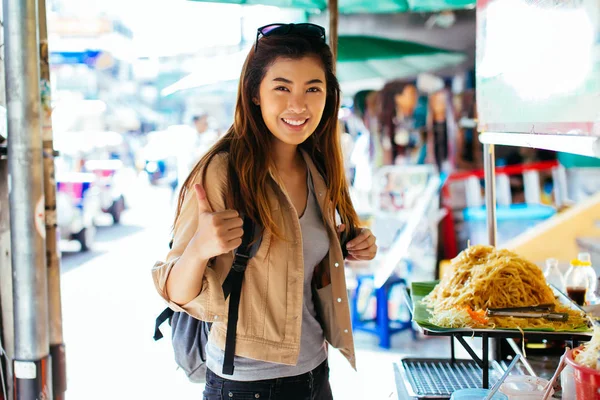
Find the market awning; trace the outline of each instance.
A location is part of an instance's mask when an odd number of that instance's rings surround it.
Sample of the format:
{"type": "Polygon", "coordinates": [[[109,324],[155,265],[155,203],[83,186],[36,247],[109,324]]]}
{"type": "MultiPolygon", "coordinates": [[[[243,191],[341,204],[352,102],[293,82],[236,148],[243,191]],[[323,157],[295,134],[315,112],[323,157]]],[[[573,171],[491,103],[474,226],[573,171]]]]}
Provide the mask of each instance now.
{"type": "Polygon", "coordinates": [[[424,45],[417,43],[370,36],[343,36],[339,38],[337,75],[343,89],[347,93],[364,89],[381,87],[387,81],[396,79],[416,77],[420,73],[434,71],[459,64],[465,60],[466,56],[461,53],[424,45]]]}
{"type": "MultiPolygon", "coordinates": [[[[455,9],[474,8],[476,0],[379,0],[375,1],[371,0],[338,0],[338,5],[339,13],[344,14],[369,13],[384,13],[419,12],[431,12],[455,9]]],[[[328,7],[328,0],[190,0],[193,1],[236,4],[247,5],[262,5],[275,6],[285,8],[298,8],[310,11],[325,11],[328,7]]]]}
{"type": "MultiPolygon", "coordinates": [[[[362,89],[381,87],[387,81],[395,79],[414,77],[423,72],[429,72],[460,64],[466,58],[464,54],[417,43],[370,36],[347,36],[343,35],[338,38],[338,52],[337,75],[345,93],[350,94],[362,89]]],[[[218,91],[221,85],[228,88],[234,92],[237,88],[234,82],[238,79],[244,59],[245,51],[227,57],[228,63],[223,63],[221,58],[215,59],[211,62],[203,63],[203,69],[193,73],[185,77],[164,89],[161,93],[164,97],[182,90],[210,87],[212,91],[218,91]],[[222,67],[227,64],[227,68],[222,67]]]]}

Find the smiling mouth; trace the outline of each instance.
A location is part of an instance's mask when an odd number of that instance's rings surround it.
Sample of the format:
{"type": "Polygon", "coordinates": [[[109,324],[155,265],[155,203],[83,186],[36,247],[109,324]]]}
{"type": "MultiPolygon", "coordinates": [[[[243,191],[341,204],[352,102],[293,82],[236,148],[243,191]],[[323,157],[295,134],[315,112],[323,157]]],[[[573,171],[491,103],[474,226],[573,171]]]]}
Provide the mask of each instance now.
{"type": "Polygon", "coordinates": [[[282,118],[282,121],[288,125],[292,126],[293,127],[300,127],[305,125],[309,119],[300,119],[302,120],[294,119],[290,119],[282,118]]]}

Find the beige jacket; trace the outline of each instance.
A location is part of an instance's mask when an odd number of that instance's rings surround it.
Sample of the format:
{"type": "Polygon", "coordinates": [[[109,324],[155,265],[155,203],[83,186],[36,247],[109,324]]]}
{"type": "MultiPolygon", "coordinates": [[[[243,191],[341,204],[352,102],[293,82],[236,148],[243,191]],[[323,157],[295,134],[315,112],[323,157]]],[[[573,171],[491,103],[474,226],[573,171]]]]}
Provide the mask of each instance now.
{"type": "MultiPolygon", "coordinates": [[[[295,365],[299,356],[302,317],[304,270],[302,235],[299,221],[293,205],[282,184],[271,173],[270,178],[276,182],[276,190],[269,190],[271,211],[277,225],[288,240],[275,239],[269,232],[265,232],[257,254],[249,261],[242,288],[236,343],[236,355],[259,360],[290,365],[295,365]]],[[[157,262],[152,271],[156,289],[173,310],[187,313],[201,320],[214,322],[209,337],[223,350],[226,334],[228,304],[224,299],[222,285],[232,265],[233,254],[229,253],[216,257],[206,270],[200,294],[188,303],[182,306],[173,303],[166,292],[166,282],[172,267],[176,263],[197,229],[197,205],[193,189],[186,195],[179,220],[174,229],[174,242],[165,262],[157,262]]],[[[330,240],[329,252],[314,272],[321,274],[315,281],[332,281],[329,285],[317,290],[314,303],[320,308],[327,342],[341,351],[355,369],[355,355],[346,287],[343,256],[336,229],[335,222],[326,208],[331,206],[331,202],[326,200],[326,184],[311,159],[303,153],[311,174],[318,203],[323,214],[328,216],[326,227],[330,240]]],[[[214,212],[225,210],[225,192],[227,188],[227,154],[216,155],[208,167],[204,187],[214,212]]]]}

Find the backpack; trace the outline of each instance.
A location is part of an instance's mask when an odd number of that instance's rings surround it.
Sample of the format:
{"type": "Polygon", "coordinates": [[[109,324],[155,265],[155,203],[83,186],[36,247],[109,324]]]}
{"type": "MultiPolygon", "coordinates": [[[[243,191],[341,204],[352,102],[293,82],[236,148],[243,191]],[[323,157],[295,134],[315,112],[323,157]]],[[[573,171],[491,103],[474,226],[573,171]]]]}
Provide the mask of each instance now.
{"type": "MultiPolygon", "coordinates": [[[[176,363],[186,374],[189,380],[195,383],[204,383],[206,375],[206,346],[210,329],[212,324],[208,322],[199,320],[183,312],[176,312],[167,307],[157,318],[155,327],[154,340],[160,340],[163,336],[159,328],[165,321],[169,320],[172,330],[172,341],[176,363]]],[[[257,227],[249,217],[245,216],[243,220],[243,232],[242,243],[236,251],[232,266],[222,286],[226,300],[230,295],[223,368],[222,373],[228,375],[233,375],[234,367],[233,363],[235,352],[235,342],[242,282],[247,264],[251,257],[255,255],[260,243],[259,239],[252,245],[252,241],[257,235],[257,227]]]]}

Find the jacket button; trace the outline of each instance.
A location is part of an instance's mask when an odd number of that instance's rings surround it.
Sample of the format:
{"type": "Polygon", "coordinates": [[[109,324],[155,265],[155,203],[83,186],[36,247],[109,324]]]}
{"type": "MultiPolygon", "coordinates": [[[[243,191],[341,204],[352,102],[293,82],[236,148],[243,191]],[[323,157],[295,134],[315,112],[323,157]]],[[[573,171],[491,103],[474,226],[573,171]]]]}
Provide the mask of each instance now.
{"type": "Polygon", "coordinates": [[[232,392],[229,392],[228,395],[231,399],[233,396],[234,396],[232,392]]]}
{"type": "Polygon", "coordinates": [[[345,328],[344,333],[348,333],[348,329],[346,329],[345,328]]]}
{"type": "Polygon", "coordinates": [[[214,317],[214,320],[218,320],[218,316],[216,314],[214,317]]]}
{"type": "Polygon", "coordinates": [[[258,393],[256,393],[255,396],[256,399],[260,398],[260,394],[258,393]]]}
{"type": "Polygon", "coordinates": [[[334,265],[336,268],[339,267],[339,263],[336,262],[334,265]]]}
{"type": "Polygon", "coordinates": [[[342,299],[341,298],[337,298],[337,302],[340,303],[342,302],[342,299]]]}

